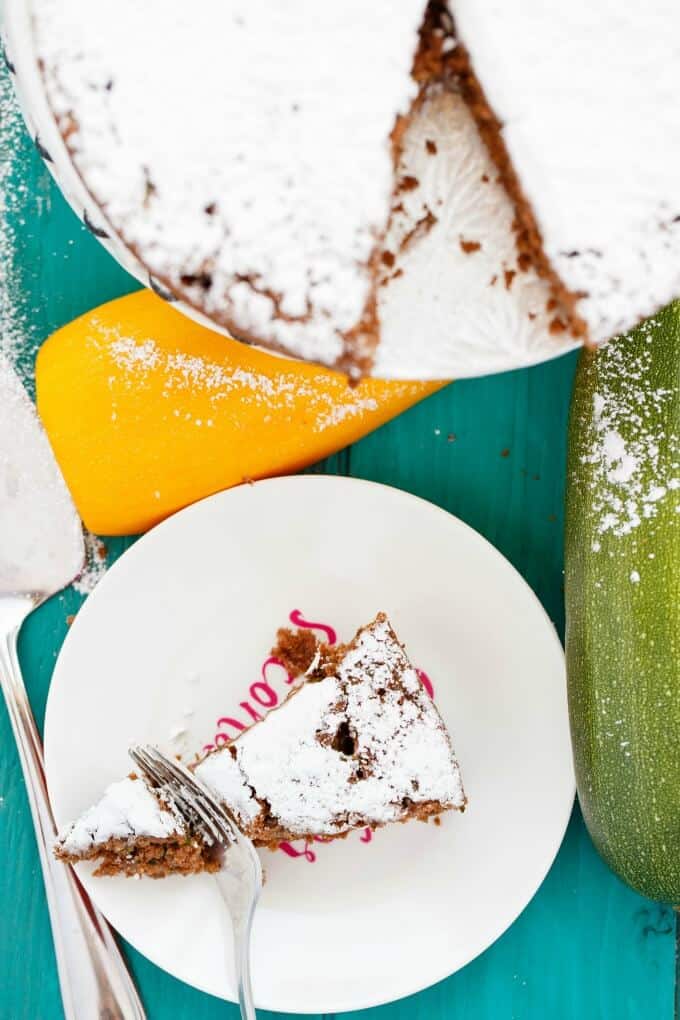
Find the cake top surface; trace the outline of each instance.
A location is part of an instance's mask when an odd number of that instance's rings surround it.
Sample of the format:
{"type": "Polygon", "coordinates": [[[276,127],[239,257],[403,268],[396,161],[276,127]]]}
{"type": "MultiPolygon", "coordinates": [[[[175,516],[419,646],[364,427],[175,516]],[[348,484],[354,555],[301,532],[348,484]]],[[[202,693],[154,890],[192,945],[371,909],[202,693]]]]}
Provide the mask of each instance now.
{"type": "Polygon", "coordinates": [[[546,254],[570,291],[585,294],[578,307],[596,341],[626,330],[680,293],[680,121],[676,112],[680,83],[680,8],[674,0],[651,0],[643,5],[613,5],[607,0],[526,0],[521,4],[450,0],[458,35],[465,45],[489,103],[501,122],[504,141],[542,232],[546,254]]]}
{"type": "MultiPolygon", "coordinates": [[[[460,773],[445,726],[385,616],[381,614],[347,646],[330,674],[316,679],[320,655],[314,656],[306,682],[294,689],[284,703],[240,736],[234,744],[211,753],[194,768],[197,776],[229,806],[244,829],[262,815],[264,803],[280,825],[293,833],[333,835],[359,825],[380,824],[406,817],[408,803],[438,802],[444,807],[464,807],[465,799],[460,773]]],[[[60,835],[59,851],[79,857],[112,838],[133,839],[137,836],[169,837],[186,831],[179,815],[163,806],[141,780],[128,778],[109,787],[103,798],[60,835]]]]}
{"type": "Polygon", "coordinates": [[[334,833],[358,824],[385,823],[403,816],[406,802],[438,801],[447,806],[462,806],[465,800],[459,771],[444,724],[386,618],[381,614],[358,634],[328,675],[320,679],[310,678],[261,724],[252,727],[233,744],[234,757],[228,749],[210,755],[195,771],[219,796],[232,803],[243,819],[250,820],[260,812],[260,801],[266,801],[271,815],[292,832],[334,833]]]}
{"type": "MultiPolygon", "coordinates": [[[[371,258],[388,222],[394,180],[389,136],[398,114],[409,111],[417,88],[409,75],[425,0],[321,7],[304,0],[273,9],[262,0],[202,0],[192,7],[107,0],[29,0],[48,98],[84,182],[142,270],[233,334],[311,360],[333,365],[351,344],[358,356],[380,336],[373,373],[389,377],[458,378],[530,364],[568,348],[571,338],[551,335],[546,282],[508,266],[514,237],[495,176],[481,193],[473,125],[456,116],[451,130],[448,102],[415,107],[408,156],[398,161],[397,182],[418,182],[419,188],[399,190],[387,239],[388,250],[403,244],[392,274],[384,273],[373,308],[371,258]],[[482,247],[463,256],[457,247],[474,233],[482,247]],[[149,49],[160,24],[165,45],[149,49]],[[506,270],[516,281],[502,293],[506,270]]],[[[457,37],[470,52],[474,70],[502,126],[503,139],[543,236],[546,255],[568,290],[581,296],[577,310],[596,341],[624,331],[680,293],[680,189],[674,169],[680,150],[680,128],[672,112],[680,84],[678,8],[671,0],[653,0],[642,9],[612,9],[607,0],[562,5],[531,0],[516,10],[497,1],[449,0],[457,37]]]]}
{"type": "Polygon", "coordinates": [[[88,852],[92,847],[114,839],[128,840],[137,836],[143,836],[161,839],[183,834],[186,829],[180,815],[170,807],[163,806],[142,780],[128,777],[109,786],[100,801],[88,810],[60,836],[60,847],[68,854],[80,855],[88,852]]]}
{"type": "Polygon", "coordinates": [[[417,88],[410,74],[424,8],[423,0],[379,0],[369,5],[353,0],[337,5],[302,0],[279,6],[260,0],[200,0],[192,5],[130,0],[31,0],[37,49],[50,102],[79,172],[114,228],[157,277],[239,335],[277,346],[306,358],[333,363],[343,350],[342,335],[358,326],[366,314],[372,285],[368,263],[387,223],[394,186],[390,136],[399,114],[407,113],[417,88]]]}

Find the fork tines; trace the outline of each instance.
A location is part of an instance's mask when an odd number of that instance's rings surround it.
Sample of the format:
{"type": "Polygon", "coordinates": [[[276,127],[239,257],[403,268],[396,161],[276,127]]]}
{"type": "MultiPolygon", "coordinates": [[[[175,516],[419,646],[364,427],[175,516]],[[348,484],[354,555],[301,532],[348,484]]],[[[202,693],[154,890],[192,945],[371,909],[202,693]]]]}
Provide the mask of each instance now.
{"type": "Polygon", "coordinates": [[[181,764],[168,758],[152,746],[136,746],[129,748],[129,754],[146,779],[180,814],[189,824],[198,828],[209,845],[216,843],[228,845],[239,841],[240,834],[235,824],[227,812],[193,773],[181,764]]]}

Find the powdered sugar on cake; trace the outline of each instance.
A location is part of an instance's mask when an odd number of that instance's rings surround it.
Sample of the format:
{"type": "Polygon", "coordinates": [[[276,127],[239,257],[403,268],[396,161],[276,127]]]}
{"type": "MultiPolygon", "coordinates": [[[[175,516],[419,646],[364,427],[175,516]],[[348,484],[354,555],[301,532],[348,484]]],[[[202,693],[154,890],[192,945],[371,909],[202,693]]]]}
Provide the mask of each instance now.
{"type": "Polygon", "coordinates": [[[30,0],[47,97],[82,180],[97,202],[115,246],[140,278],[181,301],[180,308],[240,337],[302,358],[395,378],[463,377],[530,364],[566,350],[587,333],[596,342],[625,331],[680,292],[680,185],[674,170],[680,150],[680,127],[674,113],[680,82],[677,5],[670,0],[652,0],[643,9],[613,8],[604,0],[512,5],[461,0],[433,4],[455,28],[444,39],[444,58],[465,49],[490,108],[481,119],[488,125],[495,115],[523,200],[505,191],[506,178],[482,171],[477,128],[456,109],[461,79],[434,71],[415,107],[416,85],[409,75],[426,0],[319,6],[304,0],[277,7],[262,0],[203,0],[189,8],[149,1],[30,0]],[[529,210],[538,259],[528,267],[516,213],[529,210]],[[399,165],[395,171],[389,137],[399,115],[409,112],[399,165]],[[394,272],[376,283],[386,228],[388,257],[397,256],[394,272]],[[472,227],[479,247],[462,255],[458,246],[472,227]]]}
{"type": "MultiPolygon", "coordinates": [[[[283,839],[341,836],[354,827],[376,826],[413,817],[426,818],[451,808],[463,810],[466,802],[460,772],[444,723],[383,613],[348,645],[328,653],[328,646],[317,646],[304,682],[292,689],[286,700],[232,743],[210,753],[194,767],[195,773],[234,814],[242,829],[259,845],[275,846],[283,839]]],[[[173,838],[184,833],[184,825],[174,812],[166,810],[141,780],[127,779],[110,787],[102,799],[59,837],[57,855],[72,860],[93,855],[113,838],[129,841],[130,850],[122,870],[134,874],[134,837],[173,838]]]]}
{"type": "Polygon", "coordinates": [[[366,313],[372,287],[368,263],[387,222],[393,185],[390,135],[399,114],[407,112],[418,88],[409,76],[424,6],[422,0],[382,0],[368,5],[356,0],[337,5],[302,0],[278,6],[262,0],[203,0],[189,6],[131,0],[32,0],[38,46],[50,102],[82,177],[116,229],[158,277],[237,333],[331,364],[343,351],[343,334],[356,328],[366,313]],[[161,45],[177,59],[150,61],[150,49],[161,45]]]}
{"type": "Polygon", "coordinates": [[[138,835],[160,839],[184,834],[185,826],[180,816],[171,808],[162,806],[156,797],[141,780],[128,777],[109,786],[101,800],[86,812],[60,837],[59,845],[64,854],[85,855],[95,846],[112,839],[130,840],[138,835]]]}
{"type": "Polygon", "coordinates": [[[27,185],[22,181],[19,168],[26,157],[24,128],[11,84],[9,72],[0,67],[0,122],[3,134],[3,144],[0,153],[0,356],[5,356],[25,382],[29,374],[21,356],[29,345],[33,346],[35,339],[31,317],[27,313],[27,297],[21,285],[19,266],[20,243],[16,225],[23,222],[28,192],[27,185]]]}
{"type": "MultiPolygon", "coordinates": [[[[379,409],[379,402],[374,396],[363,396],[360,389],[331,391],[305,379],[283,361],[276,375],[234,364],[224,363],[197,355],[167,350],[152,339],[133,338],[104,326],[97,319],[91,321],[90,347],[99,349],[103,356],[110,357],[114,368],[123,373],[139,387],[146,385],[150,373],[163,373],[163,397],[168,400],[168,411],[180,418],[180,399],[183,393],[200,391],[208,396],[215,410],[215,419],[220,413],[220,406],[234,391],[243,399],[257,404],[265,414],[294,406],[301,398],[306,401],[308,410],[307,425],[310,431],[318,433],[347,419],[358,418],[379,409]]],[[[191,419],[192,426],[211,428],[215,423],[214,418],[191,419]]],[[[405,383],[394,392],[407,397],[413,384],[405,383]]]]}
{"type": "Polygon", "coordinates": [[[236,741],[234,759],[229,750],[218,751],[195,770],[226,802],[235,803],[244,823],[252,819],[261,810],[256,797],[267,802],[271,815],[294,834],[311,831],[331,835],[367,822],[387,823],[406,816],[405,803],[439,801],[444,805],[462,807],[465,801],[460,775],[443,723],[386,619],[382,618],[363,631],[337,667],[336,675],[307,683],[268,717],[266,726],[255,726],[236,741]],[[347,755],[333,745],[337,734],[345,726],[355,748],[347,755]]]}
{"type": "Polygon", "coordinates": [[[680,9],[674,0],[649,0],[643,5],[613,5],[606,0],[525,0],[520,4],[450,0],[458,34],[466,46],[490,104],[502,123],[502,136],[543,235],[544,250],[569,291],[584,295],[577,306],[594,340],[604,340],[626,330],[680,294],[680,122],[676,114],[680,82],[680,9]]]}

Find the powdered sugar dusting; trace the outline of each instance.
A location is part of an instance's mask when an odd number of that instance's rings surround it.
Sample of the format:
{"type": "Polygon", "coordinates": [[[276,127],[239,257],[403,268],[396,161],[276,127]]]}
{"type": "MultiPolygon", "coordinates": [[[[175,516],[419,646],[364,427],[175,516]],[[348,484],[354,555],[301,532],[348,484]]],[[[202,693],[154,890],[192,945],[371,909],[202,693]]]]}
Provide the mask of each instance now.
{"type": "MultiPolygon", "coordinates": [[[[102,355],[110,358],[113,368],[129,376],[130,383],[142,389],[152,373],[163,375],[163,395],[168,401],[168,413],[179,417],[187,412],[173,400],[186,393],[200,392],[208,396],[218,415],[221,402],[237,393],[240,399],[255,403],[265,414],[295,409],[304,400],[307,413],[307,427],[311,432],[320,433],[341,423],[379,410],[379,404],[375,397],[362,394],[361,388],[351,389],[344,382],[338,387],[320,387],[315,380],[307,381],[282,360],[280,370],[273,374],[266,374],[234,364],[221,363],[203,357],[165,349],[150,338],[129,337],[95,319],[91,321],[90,344],[99,347],[102,355]]],[[[393,383],[392,393],[403,398],[413,391],[413,383],[393,383]]],[[[215,418],[192,419],[193,426],[214,427],[215,418]]]]}
{"type": "Polygon", "coordinates": [[[245,825],[261,811],[253,792],[266,800],[281,824],[292,832],[334,835],[361,824],[394,822],[408,814],[403,804],[436,800],[447,806],[463,807],[465,801],[459,769],[441,719],[384,616],[363,630],[338,667],[336,675],[305,685],[293,693],[281,708],[269,714],[266,725],[254,726],[234,743],[235,758],[228,748],[209,757],[195,770],[218,794],[234,806],[245,825]],[[333,739],[344,725],[356,744],[352,756],[333,748],[333,739]]]}
{"type": "Polygon", "coordinates": [[[60,835],[57,846],[65,853],[77,856],[85,854],[94,846],[103,843],[112,838],[133,839],[137,836],[164,838],[184,834],[185,826],[179,814],[172,808],[162,806],[143,781],[128,777],[109,786],[101,800],[87,811],[60,835]]]}
{"type": "Polygon", "coordinates": [[[680,293],[680,121],[674,112],[680,87],[678,48],[680,9],[675,0],[648,0],[644,5],[611,3],[607,0],[526,0],[515,4],[502,0],[450,0],[459,36],[466,46],[489,101],[502,124],[503,137],[525,193],[535,212],[549,259],[571,292],[583,294],[577,308],[589,325],[591,340],[605,341],[661,308],[680,293]],[[597,48],[595,40],[606,40],[606,51],[597,48]]]}
{"type": "MultiPolygon", "coordinates": [[[[677,433],[666,434],[664,410],[674,395],[674,390],[655,386],[649,377],[652,360],[651,343],[664,343],[662,336],[651,337],[658,322],[652,319],[644,323],[634,337],[618,337],[602,349],[598,357],[597,391],[593,399],[593,433],[590,451],[582,457],[582,462],[592,466],[591,487],[594,493],[593,509],[598,519],[597,531],[621,537],[630,533],[643,521],[656,516],[660,505],[680,486],[680,441],[677,433]],[[631,359],[630,348],[641,332],[646,341],[638,344],[636,356],[631,359]]],[[[594,542],[592,548],[597,553],[600,544],[594,542]]]]}
{"type": "Polygon", "coordinates": [[[399,113],[406,113],[418,89],[410,74],[425,3],[421,0],[382,0],[319,4],[311,0],[279,5],[262,0],[205,0],[197,5],[169,4],[163,0],[97,0],[32,0],[32,11],[49,100],[82,177],[114,227],[158,278],[235,332],[332,365],[343,350],[343,335],[360,324],[373,287],[368,262],[388,219],[393,185],[390,135],[399,113]],[[156,37],[162,25],[162,41],[150,65],[149,39],[156,37]]]}
{"type": "Polygon", "coordinates": [[[76,575],[82,563],[83,547],[80,521],[34,407],[9,361],[0,352],[0,593],[37,593],[50,594],[61,589],[76,575]]]}

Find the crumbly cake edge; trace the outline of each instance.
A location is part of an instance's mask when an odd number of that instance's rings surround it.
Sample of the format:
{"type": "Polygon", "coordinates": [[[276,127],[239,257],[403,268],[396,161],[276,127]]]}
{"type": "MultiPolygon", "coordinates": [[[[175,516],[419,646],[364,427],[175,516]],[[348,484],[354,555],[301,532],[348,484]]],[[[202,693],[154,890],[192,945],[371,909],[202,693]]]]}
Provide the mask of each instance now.
{"type": "Polygon", "coordinates": [[[122,874],[128,877],[143,875],[153,878],[161,878],[171,874],[185,875],[219,871],[219,861],[208,846],[194,834],[189,834],[185,837],[158,837],[139,835],[126,839],[114,837],[93,846],[85,853],[78,855],[68,853],[57,844],[54,851],[56,858],[71,865],[82,861],[95,861],[99,862],[93,874],[98,877],[122,874]]]}

